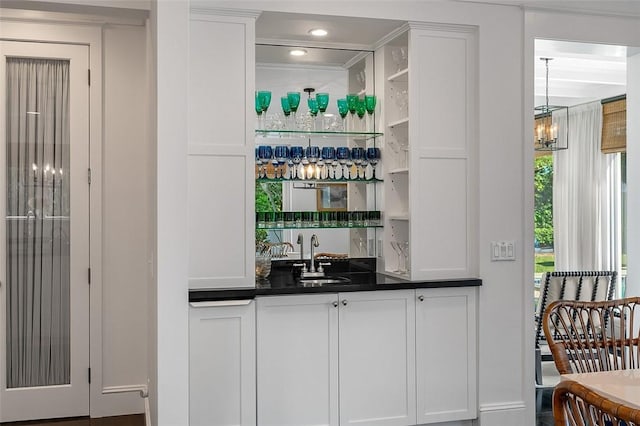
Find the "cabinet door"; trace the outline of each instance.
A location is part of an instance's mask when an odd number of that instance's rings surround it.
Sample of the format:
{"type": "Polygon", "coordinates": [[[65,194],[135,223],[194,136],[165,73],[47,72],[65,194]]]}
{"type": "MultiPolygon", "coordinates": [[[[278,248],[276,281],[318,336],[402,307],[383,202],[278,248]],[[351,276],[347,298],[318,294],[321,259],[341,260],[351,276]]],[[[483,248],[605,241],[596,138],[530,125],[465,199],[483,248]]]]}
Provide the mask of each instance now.
{"type": "Polygon", "coordinates": [[[432,289],[416,291],[416,352],[418,424],[477,418],[477,361],[476,288],[454,288],[452,289],[432,289]]]}
{"type": "Polygon", "coordinates": [[[415,394],[415,292],[411,290],[395,290],[357,293],[340,293],[339,326],[340,399],[340,425],[355,424],[380,425],[411,425],[416,423],[415,394]]]}
{"type": "Polygon", "coordinates": [[[255,303],[251,300],[238,301],[193,303],[190,309],[190,426],[208,426],[227,425],[256,426],[255,405],[255,303]]]}
{"type": "Polygon", "coordinates": [[[257,303],[257,356],[258,422],[262,426],[338,425],[338,404],[337,323],[338,317],[337,294],[321,294],[315,295],[272,297],[260,298],[257,303]]]}

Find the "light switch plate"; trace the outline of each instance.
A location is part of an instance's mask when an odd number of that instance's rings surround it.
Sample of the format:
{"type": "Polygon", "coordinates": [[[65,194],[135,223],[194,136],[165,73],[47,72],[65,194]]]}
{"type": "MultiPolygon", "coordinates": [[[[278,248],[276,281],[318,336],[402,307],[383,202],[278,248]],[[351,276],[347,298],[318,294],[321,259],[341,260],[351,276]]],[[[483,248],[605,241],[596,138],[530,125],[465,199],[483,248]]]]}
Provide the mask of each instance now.
{"type": "Polygon", "coordinates": [[[490,256],[492,261],[500,261],[515,260],[515,242],[511,240],[507,241],[491,241],[491,252],[490,256]]]}

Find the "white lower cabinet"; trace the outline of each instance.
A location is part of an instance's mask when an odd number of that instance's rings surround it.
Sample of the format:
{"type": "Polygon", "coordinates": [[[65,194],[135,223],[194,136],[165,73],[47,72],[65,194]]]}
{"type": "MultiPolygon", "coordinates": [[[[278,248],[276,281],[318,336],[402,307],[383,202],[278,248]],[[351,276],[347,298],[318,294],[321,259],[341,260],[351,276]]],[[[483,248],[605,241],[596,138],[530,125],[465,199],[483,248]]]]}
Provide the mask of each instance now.
{"type": "Polygon", "coordinates": [[[239,301],[191,303],[190,312],[190,396],[190,426],[212,426],[225,425],[256,426],[255,345],[255,303],[252,299],[239,301]]]}
{"type": "Polygon", "coordinates": [[[329,294],[265,297],[257,299],[257,365],[258,425],[266,426],[338,425],[338,294],[329,294]]]}
{"type": "Polygon", "coordinates": [[[258,425],[263,426],[343,425],[354,424],[379,425],[411,425],[416,423],[415,396],[415,292],[409,290],[291,296],[265,297],[257,300],[258,425]]]}
{"type": "Polygon", "coordinates": [[[476,287],[462,287],[458,288],[416,289],[416,336],[417,422],[423,424],[477,418],[477,356],[476,287]]]}

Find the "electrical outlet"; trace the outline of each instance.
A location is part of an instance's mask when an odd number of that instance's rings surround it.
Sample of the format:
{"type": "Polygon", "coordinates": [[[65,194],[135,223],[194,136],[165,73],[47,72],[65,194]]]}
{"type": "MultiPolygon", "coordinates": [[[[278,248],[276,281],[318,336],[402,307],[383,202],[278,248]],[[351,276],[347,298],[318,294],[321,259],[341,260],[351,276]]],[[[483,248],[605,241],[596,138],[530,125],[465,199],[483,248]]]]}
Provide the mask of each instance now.
{"type": "Polygon", "coordinates": [[[515,260],[515,241],[491,241],[491,261],[500,261],[515,260]]]}

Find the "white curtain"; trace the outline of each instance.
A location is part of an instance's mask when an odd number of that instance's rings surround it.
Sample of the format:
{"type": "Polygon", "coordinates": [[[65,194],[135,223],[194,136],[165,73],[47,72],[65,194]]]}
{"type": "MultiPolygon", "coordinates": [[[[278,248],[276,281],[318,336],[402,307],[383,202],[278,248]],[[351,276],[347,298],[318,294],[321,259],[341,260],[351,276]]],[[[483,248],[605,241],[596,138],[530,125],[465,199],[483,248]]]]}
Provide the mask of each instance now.
{"type": "Polygon", "coordinates": [[[7,89],[6,146],[7,170],[3,172],[7,178],[6,257],[7,284],[6,297],[6,368],[7,388],[54,385],[70,383],[70,323],[69,176],[69,61],[22,58],[7,58],[7,89]]]}
{"type": "MultiPolygon", "coordinates": [[[[604,154],[600,151],[602,128],[602,107],[600,101],[569,108],[568,132],[569,142],[568,149],[554,152],[553,207],[555,269],[559,271],[582,270],[620,270],[621,252],[620,224],[621,220],[620,197],[620,158],[618,154],[604,154]]],[[[554,115],[554,120],[558,125],[560,135],[567,126],[566,115],[554,115]]]]}

